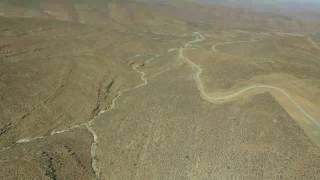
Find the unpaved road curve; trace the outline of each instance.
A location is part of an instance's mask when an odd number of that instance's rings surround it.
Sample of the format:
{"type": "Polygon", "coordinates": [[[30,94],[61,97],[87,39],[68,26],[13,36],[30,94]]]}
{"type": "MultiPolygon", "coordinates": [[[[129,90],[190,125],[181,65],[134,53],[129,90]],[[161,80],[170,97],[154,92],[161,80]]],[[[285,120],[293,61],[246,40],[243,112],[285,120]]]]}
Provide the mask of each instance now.
{"type": "Polygon", "coordinates": [[[308,41],[312,44],[314,48],[320,50],[320,48],[317,42],[314,41],[311,37],[307,35],[294,33],[290,33],[276,32],[277,35],[284,36],[290,36],[303,37],[307,38],[308,41]]]}
{"type": "Polygon", "coordinates": [[[225,102],[230,101],[243,94],[250,91],[257,89],[262,89],[270,91],[275,91],[279,92],[287,98],[296,108],[301,113],[314,124],[318,127],[320,128],[320,122],[317,120],[311,115],[295,100],[292,97],[289,93],[283,89],[274,86],[261,84],[257,84],[246,87],[236,92],[234,92],[224,96],[210,96],[205,90],[204,85],[201,80],[201,75],[203,71],[203,70],[200,66],[196,64],[184,55],[184,50],[187,48],[192,47],[192,44],[195,43],[200,42],[205,40],[205,38],[201,33],[197,32],[194,33],[195,38],[194,40],[187,42],[183,48],[180,48],[178,58],[186,62],[194,71],[194,72],[193,76],[199,90],[202,98],[212,103],[221,103],[225,102]]]}
{"type": "Polygon", "coordinates": [[[217,52],[217,49],[215,49],[219,46],[227,45],[229,44],[244,43],[248,43],[257,42],[257,40],[253,39],[249,39],[251,40],[241,41],[235,41],[225,42],[217,43],[212,46],[211,50],[215,53],[217,52]]]}

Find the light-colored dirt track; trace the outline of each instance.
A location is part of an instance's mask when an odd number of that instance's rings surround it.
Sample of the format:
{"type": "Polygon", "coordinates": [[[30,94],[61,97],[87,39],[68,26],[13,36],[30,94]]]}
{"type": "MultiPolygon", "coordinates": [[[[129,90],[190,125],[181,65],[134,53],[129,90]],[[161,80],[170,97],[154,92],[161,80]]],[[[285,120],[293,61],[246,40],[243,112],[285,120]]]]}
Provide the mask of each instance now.
{"type": "Polygon", "coordinates": [[[258,40],[252,39],[245,41],[235,41],[225,42],[217,43],[212,46],[212,50],[215,54],[217,51],[217,49],[215,49],[219,46],[228,45],[229,44],[244,43],[248,43],[255,42],[258,40]]]}
{"type": "MultiPolygon", "coordinates": [[[[261,84],[257,84],[246,87],[241,89],[236,92],[231,92],[223,96],[210,96],[205,90],[204,84],[201,80],[201,75],[203,71],[203,69],[184,55],[184,49],[192,47],[192,44],[195,43],[200,42],[205,40],[205,38],[201,33],[195,32],[194,34],[195,38],[194,40],[187,42],[184,48],[180,48],[179,53],[179,59],[183,60],[184,61],[194,70],[194,74],[193,76],[199,90],[202,98],[212,103],[221,103],[230,101],[238,97],[243,94],[248,93],[254,90],[263,89],[270,92],[271,91],[275,91],[279,92],[288,99],[288,101],[294,105],[298,111],[315,125],[320,128],[320,122],[317,120],[304,109],[288,92],[281,88],[269,85],[261,84]]],[[[228,42],[229,45],[232,42],[228,42]]]]}

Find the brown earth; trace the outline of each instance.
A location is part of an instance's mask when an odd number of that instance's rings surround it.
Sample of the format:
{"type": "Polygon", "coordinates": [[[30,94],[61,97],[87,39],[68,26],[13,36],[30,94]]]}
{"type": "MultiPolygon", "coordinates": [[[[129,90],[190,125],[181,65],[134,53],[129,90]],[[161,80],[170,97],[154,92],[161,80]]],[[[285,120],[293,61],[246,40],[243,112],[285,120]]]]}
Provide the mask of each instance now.
{"type": "Polygon", "coordinates": [[[309,34],[318,31],[316,24],[310,26],[302,20],[246,8],[199,4],[180,0],[170,1],[99,1],[35,0],[27,3],[20,0],[9,1],[2,0],[0,6],[0,179],[194,179],[320,179],[319,127],[314,123],[319,121],[320,94],[319,51],[317,34],[309,34]],[[256,84],[266,84],[282,89],[261,88],[241,94],[222,103],[210,102],[210,97],[221,97],[235,93],[256,84]],[[206,38],[200,41],[192,43],[195,38],[191,32],[198,32],[206,38]],[[312,115],[313,121],[305,115],[312,115]]]}

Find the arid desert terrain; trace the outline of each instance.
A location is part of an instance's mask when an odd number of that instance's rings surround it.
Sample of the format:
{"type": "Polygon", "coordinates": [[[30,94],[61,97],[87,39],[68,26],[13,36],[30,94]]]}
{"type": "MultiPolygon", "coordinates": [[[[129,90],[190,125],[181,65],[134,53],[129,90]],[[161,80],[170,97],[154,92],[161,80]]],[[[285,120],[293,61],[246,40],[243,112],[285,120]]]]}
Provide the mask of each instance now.
{"type": "Polygon", "coordinates": [[[118,0],[0,0],[0,180],[185,180],[320,180],[320,20],[320,9],[314,2],[278,1],[251,2],[244,0],[240,3],[216,0],[118,0]]]}

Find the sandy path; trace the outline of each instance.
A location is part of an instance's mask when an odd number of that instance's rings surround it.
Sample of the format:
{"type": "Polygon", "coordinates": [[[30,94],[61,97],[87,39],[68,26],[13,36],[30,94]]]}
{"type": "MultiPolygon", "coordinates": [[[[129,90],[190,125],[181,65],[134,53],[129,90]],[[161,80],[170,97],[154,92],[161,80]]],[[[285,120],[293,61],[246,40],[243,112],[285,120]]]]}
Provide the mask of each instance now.
{"type": "MultiPolygon", "coordinates": [[[[320,128],[320,122],[317,120],[304,109],[288,92],[281,88],[269,85],[259,84],[252,85],[248,87],[246,87],[236,92],[231,92],[223,96],[210,96],[205,90],[204,84],[201,80],[201,75],[203,71],[203,70],[200,66],[196,64],[184,55],[184,50],[193,46],[191,45],[194,43],[200,42],[205,40],[205,37],[201,34],[197,32],[195,34],[194,32],[195,39],[186,43],[184,47],[185,48],[180,48],[179,53],[179,59],[180,59],[186,62],[194,71],[194,72],[193,76],[199,90],[202,98],[212,103],[220,103],[230,101],[247,92],[254,90],[260,89],[264,89],[268,91],[275,91],[279,92],[284,96],[295,106],[297,110],[301,113],[314,124],[318,127],[320,128]]],[[[228,42],[226,43],[220,43],[215,45],[212,49],[215,50],[215,47],[220,44],[220,45],[225,44],[230,44],[233,42],[228,42]]],[[[248,42],[252,42],[255,40],[251,40],[248,42]]],[[[239,41],[235,42],[239,44],[239,41]]],[[[246,41],[242,41],[240,42],[244,42],[246,41]]]]}

